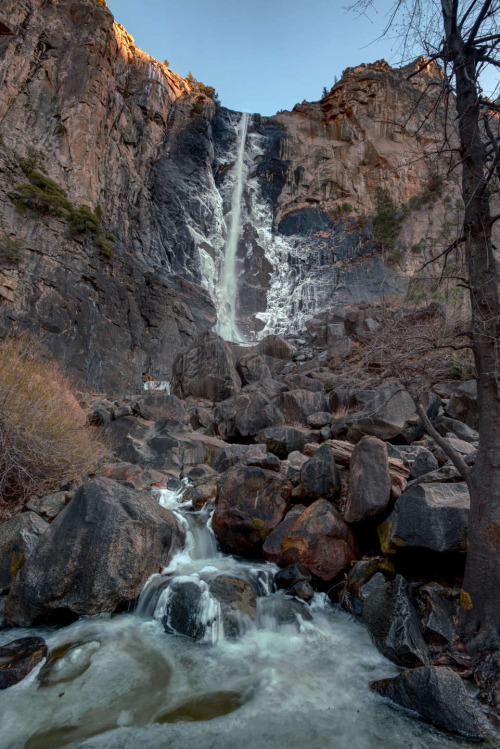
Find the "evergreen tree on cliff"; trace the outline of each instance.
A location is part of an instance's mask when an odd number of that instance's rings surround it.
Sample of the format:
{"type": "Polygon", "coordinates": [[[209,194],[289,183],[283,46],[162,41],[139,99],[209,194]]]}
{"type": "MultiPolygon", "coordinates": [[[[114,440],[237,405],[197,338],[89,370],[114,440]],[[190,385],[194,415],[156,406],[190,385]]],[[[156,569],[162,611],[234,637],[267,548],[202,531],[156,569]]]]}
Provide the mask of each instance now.
{"type": "MultiPolygon", "coordinates": [[[[463,283],[469,289],[472,314],[469,337],[475,360],[478,384],[479,448],[475,465],[468,469],[463,463],[461,471],[469,486],[471,501],[466,569],[461,596],[460,632],[470,652],[486,652],[500,648],[500,329],[499,270],[492,239],[493,226],[500,218],[498,207],[500,176],[500,99],[493,103],[482,94],[481,74],[488,68],[500,71],[500,0],[398,0],[393,6],[386,30],[403,32],[405,52],[418,48],[427,54],[419,69],[423,69],[433,61],[439,61],[444,70],[443,96],[455,96],[462,176],[462,194],[465,208],[462,234],[449,247],[448,252],[463,244],[466,258],[463,283]]],[[[361,0],[353,7],[364,10],[376,5],[375,0],[361,0]]],[[[456,457],[451,448],[447,451],[452,460],[456,457]]]]}

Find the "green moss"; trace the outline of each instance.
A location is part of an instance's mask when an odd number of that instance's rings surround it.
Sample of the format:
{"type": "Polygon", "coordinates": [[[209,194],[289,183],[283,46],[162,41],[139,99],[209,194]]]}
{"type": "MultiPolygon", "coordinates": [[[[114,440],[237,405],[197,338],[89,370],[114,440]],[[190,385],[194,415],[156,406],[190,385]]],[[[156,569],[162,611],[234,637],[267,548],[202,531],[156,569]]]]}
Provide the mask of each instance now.
{"type": "Polygon", "coordinates": [[[263,543],[271,531],[266,527],[263,521],[260,518],[254,517],[248,522],[247,526],[253,530],[257,531],[263,543]]]}
{"type": "Polygon", "coordinates": [[[12,578],[15,578],[24,565],[26,561],[25,555],[20,552],[15,552],[11,560],[10,569],[10,574],[12,578]]]}
{"type": "Polygon", "coordinates": [[[396,550],[391,540],[391,534],[392,524],[390,520],[386,520],[386,521],[379,525],[377,529],[380,545],[383,554],[393,554],[396,550]]]}

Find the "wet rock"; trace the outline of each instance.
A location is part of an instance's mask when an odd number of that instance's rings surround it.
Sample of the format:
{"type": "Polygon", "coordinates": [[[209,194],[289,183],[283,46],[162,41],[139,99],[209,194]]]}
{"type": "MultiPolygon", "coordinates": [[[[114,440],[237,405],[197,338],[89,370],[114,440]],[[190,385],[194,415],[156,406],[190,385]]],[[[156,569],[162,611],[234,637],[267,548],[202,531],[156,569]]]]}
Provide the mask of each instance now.
{"type": "Polygon", "coordinates": [[[439,468],[439,464],[435,456],[427,448],[420,448],[413,463],[410,475],[410,480],[416,479],[439,468]]]}
{"type": "Polygon", "coordinates": [[[400,666],[412,668],[428,664],[428,651],[420,630],[418,614],[409,597],[407,582],[398,574],[394,579],[383,587],[375,590],[365,598],[362,617],[378,650],[385,656],[400,666]]]}
{"type": "Polygon", "coordinates": [[[47,655],[48,649],[44,639],[40,637],[25,637],[11,642],[4,646],[0,647],[0,689],[5,689],[23,680],[47,655]]]}
{"type": "Polygon", "coordinates": [[[257,354],[250,354],[240,358],[237,363],[236,367],[239,375],[240,375],[243,385],[246,385],[257,382],[265,378],[271,378],[271,372],[263,357],[257,354]]]}
{"type": "Polygon", "coordinates": [[[424,483],[411,486],[397,499],[393,512],[379,528],[379,535],[383,552],[394,552],[399,548],[419,548],[430,549],[437,552],[465,552],[470,504],[469,492],[465,483],[424,483]]]}
{"type": "Polygon", "coordinates": [[[477,430],[478,426],[477,389],[477,380],[471,380],[464,383],[456,390],[452,394],[446,408],[446,413],[452,418],[463,422],[472,429],[477,430]]]}
{"type": "Polygon", "coordinates": [[[391,483],[389,469],[387,448],[384,442],[374,436],[364,436],[354,448],[350,462],[350,480],[344,517],[347,522],[358,522],[383,512],[388,505],[391,497],[391,483]]]}
{"type": "Polygon", "coordinates": [[[287,513],[285,517],[271,533],[266,538],[263,547],[263,551],[264,557],[267,561],[277,563],[281,557],[282,549],[282,545],[285,537],[296,521],[305,509],[304,505],[294,505],[287,513]]]}
{"type": "Polygon", "coordinates": [[[183,496],[183,500],[192,503],[194,509],[199,510],[206,504],[216,498],[217,487],[216,483],[206,483],[196,486],[188,487],[183,496]]]}
{"type": "Polygon", "coordinates": [[[162,618],[162,623],[166,632],[170,634],[184,635],[196,640],[202,639],[206,633],[207,625],[211,625],[215,618],[216,612],[212,611],[212,616],[205,615],[206,605],[209,600],[208,588],[206,584],[187,581],[178,581],[174,579],[169,585],[167,601],[165,607],[165,612],[162,618]]]}
{"type": "Polygon", "coordinates": [[[90,615],[103,612],[113,612],[118,606],[136,598],[150,575],[168,564],[173,554],[183,540],[183,533],[174,514],[160,507],[149,494],[130,489],[116,482],[102,478],[84,483],[76,492],[72,501],[58,516],[43,536],[12,585],[5,609],[5,619],[9,625],[28,626],[38,621],[67,620],[86,614],[90,615]]]}
{"type": "Polygon", "coordinates": [[[310,583],[306,581],[301,582],[297,583],[288,590],[287,593],[288,595],[293,596],[302,600],[309,604],[313,600],[314,596],[314,589],[310,583]]]}
{"type": "Polygon", "coordinates": [[[0,525],[0,594],[10,589],[12,583],[38,544],[42,536],[48,530],[49,526],[36,512],[26,512],[13,517],[0,525]]]}
{"type": "Polygon", "coordinates": [[[295,352],[295,348],[279,335],[269,335],[262,339],[257,346],[256,350],[259,354],[277,359],[287,360],[291,359],[295,352]]]}
{"type": "Polygon", "coordinates": [[[265,539],[278,525],[284,517],[288,507],[291,490],[291,483],[274,472],[251,466],[237,465],[227,471],[221,478],[219,482],[212,524],[216,537],[224,550],[245,556],[260,556],[265,539]]]}
{"type": "Polygon", "coordinates": [[[72,494],[68,492],[58,492],[30,500],[26,506],[27,509],[39,515],[40,517],[49,522],[55,518],[64,508],[66,504],[70,501],[72,494]]]}
{"type": "Polygon", "coordinates": [[[239,392],[241,388],[241,380],[234,366],[229,345],[215,333],[205,332],[200,335],[186,352],[178,356],[173,364],[172,386],[175,394],[182,398],[189,396],[203,398],[215,402],[220,402],[239,392]]]}
{"type": "Polygon", "coordinates": [[[302,620],[308,621],[312,620],[312,615],[310,610],[306,603],[295,599],[286,597],[280,593],[258,599],[257,606],[257,610],[258,624],[267,629],[272,629],[276,626],[293,625],[299,627],[302,620]]]}
{"type": "Polygon", "coordinates": [[[330,582],[356,558],[356,551],[354,539],[352,533],[347,525],[329,502],[325,500],[318,500],[302,513],[284,539],[281,556],[278,563],[282,566],[298,563],[302,564],[317,578],[326,582],[330,582]]]}
{"type": "Polygon", "coordinates": [[[421,627],[424,638],[429,644],[441,646],[453,643],[457,634],[453,619],[455,611],[450,592],[435,582],[420,588],[418,592],[418,600],[421,618],[421,627]]]}
{"type": "Polygon", "coordinates": [[[256,619],[256,605],[257,597],[249,583],[242,579],[225,575],[220,575],[208,583],[212,596],[218,600],[221,605],[222,620],[225,636],[231,638],[238,637],[246,631],[248,624],[256,619]]]}
{"type": "Polygon", "coordinates": [[[275,575],[274,582],[278,590],[283,590],[287,591],[303,583],[310,583],[311,579],[311,573],[303,564],[292,564],[282,569],[275,575]]]}
{"type": "Polygon", "coordinates": [[[283,414],[266,396],[258,392],[243,392],[219,404],[214,411],[214,420],[221,439],[229,441],[247,441],[255,436],[262,430],[268,427],[284,425],[285,421],[283,414]]]}
{"type": "Polygon", "coordinates": [[[282,413],[285,419],[287,424],[292,424],[305,425],[309,416],[317,412],[325,412],[328,408],[328,400],[325,394],[321,392],[306,390],[291,390],[279,394],[276,400],[276,404],[282,413]]]}
{"type": "Polygon", "coordinates": [[[427,666],[404,672],[393,679],[385,679],[371,684],[372,689],[393,702],[416,713],[426,721],[451,733],[460,735],[479,742],[485,738],[480,722],[479,711],[473,700],[468,694],[459,675],[450,669],[433,666],[427,666]]]}
{"type": "Polygon", "coordinates": [[[290,453],[295,451],[302,452],[305,446],[308,442],[315,441],[315,435],[309,430],[296,427],[269,427],[258,434],[257,439],[267,445],[267,450],[271,452],[284,461],[290,453]]]}
{"type": "Polygon", "coordinates": [[[378,572],[370,578],[364,585],[362,585],[359,591],[359,596],[360,600],[364,602],[369,595],[374,591],[382,588],[386,586],[387,581],[385,577],[381,572],[378,572]]]}
{"type": "Polygon", "coordinates": [[[160,392],[156,392],[147,395],[140,399],[136,405],[135,410],[137,414],[145,420],[156,421],[160,419],[173,419],[187,424],[189,418],[184,406],[178,398],[174,395],[169,395],[160,392]]]}
{"type": "Polygon", "coordinates": [[[332,450],[326,445],[321,445],[310,459],[304,463],[300,470],[300,479],[299,483],[300,499],[306,504],[320,498],[333,501],[340,495],[341,487],[339,472],[336,465],[332,450]]]}

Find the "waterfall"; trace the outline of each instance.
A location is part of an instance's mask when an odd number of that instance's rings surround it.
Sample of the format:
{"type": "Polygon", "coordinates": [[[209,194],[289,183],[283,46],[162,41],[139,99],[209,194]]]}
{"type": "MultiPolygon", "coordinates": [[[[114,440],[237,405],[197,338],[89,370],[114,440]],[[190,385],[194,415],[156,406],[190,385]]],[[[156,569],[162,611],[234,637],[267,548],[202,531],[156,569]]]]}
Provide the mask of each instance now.
{"type": "Polygon", "coordinates": [[[219,312],[217,331],[224,339],[231,341],[241,341],[243,337],[238,328],[236,320],[237,283],[236,260],[241,224],[241,208],[244,184],[246,176],[245,159],[245,147],[248,128],[249,114],[245,112],[241,117],[238,128],[237,145],[237,158],[233,169],[234,173],[234,183],[231,206],[230,226],[228,238],[224,250],[224,255],[222,271],[220,282],[220,293],[224,302],[219,312]]]}

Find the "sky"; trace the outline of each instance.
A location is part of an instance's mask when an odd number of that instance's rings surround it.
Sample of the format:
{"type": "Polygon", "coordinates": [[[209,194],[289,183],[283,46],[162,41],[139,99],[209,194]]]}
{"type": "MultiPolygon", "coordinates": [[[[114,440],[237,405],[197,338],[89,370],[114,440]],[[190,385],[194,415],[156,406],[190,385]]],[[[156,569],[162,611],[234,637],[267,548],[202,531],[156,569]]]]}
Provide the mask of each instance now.
{"type": "Polygon", "coordinates": [[[377,0],[377,11],[371,10],[369,15],[361,16],[345,9],[355,0],[107,0],[108,6],[119,23],[134,37],[136,45],[162,62],[167,58],[173,70],[185,77],[190,70],[195,78],[216,88],[223,106],[234,110],[271,115],[282,109],[289,109],[302,100],[314,101],[320,98],[324,87],[331,88],[344,69],[383,58],[396,65],[398,61],[398,44],[387,38],[379,38],[394,0],[377,0]]]}

